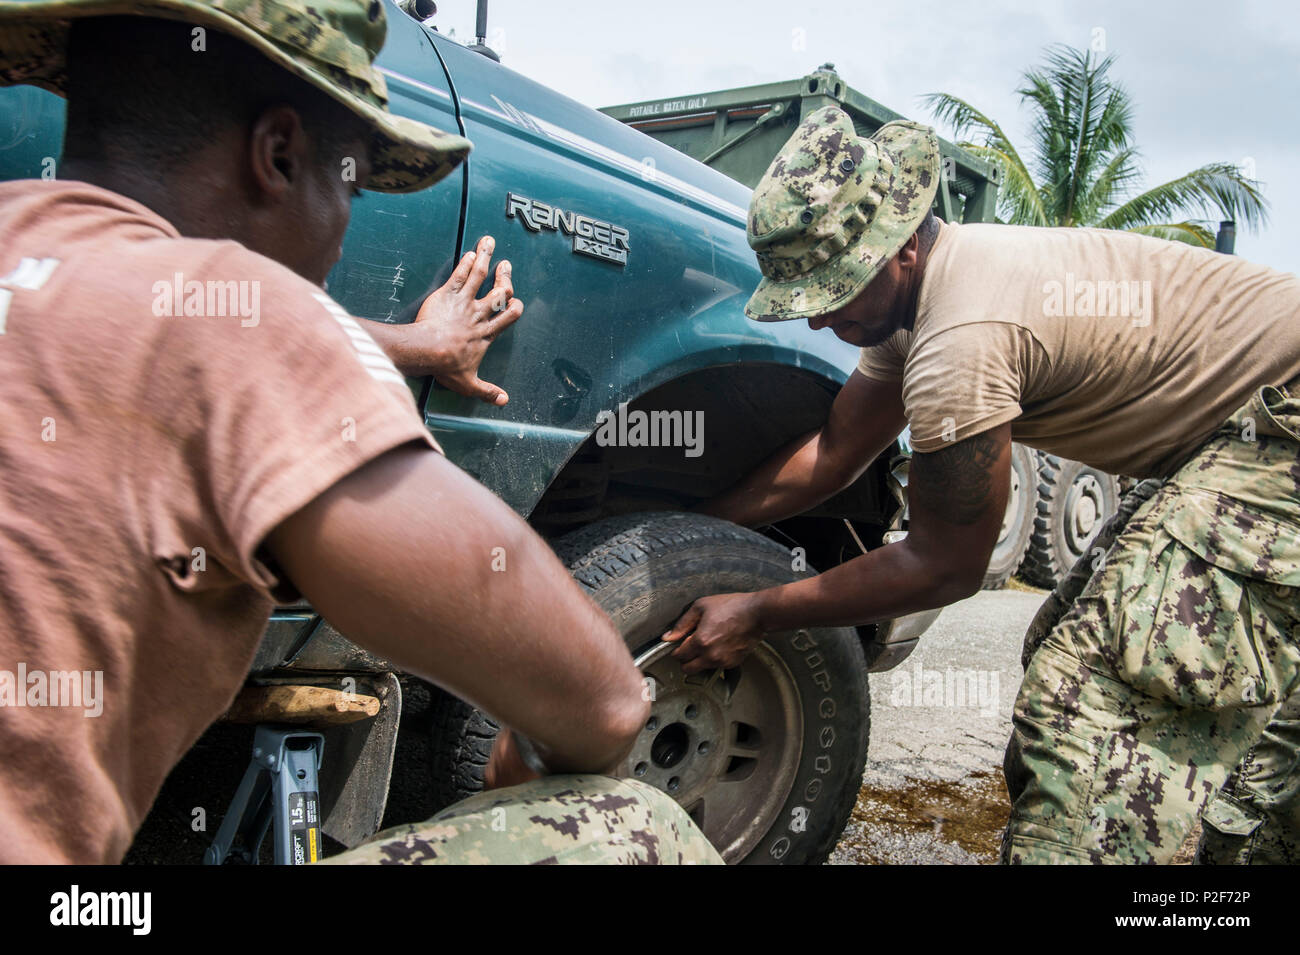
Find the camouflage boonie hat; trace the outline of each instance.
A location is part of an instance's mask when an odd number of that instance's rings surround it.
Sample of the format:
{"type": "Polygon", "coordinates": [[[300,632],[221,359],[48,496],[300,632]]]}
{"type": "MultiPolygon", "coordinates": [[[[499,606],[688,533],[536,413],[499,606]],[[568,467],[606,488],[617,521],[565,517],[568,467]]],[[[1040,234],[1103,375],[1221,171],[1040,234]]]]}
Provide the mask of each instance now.
{"type": "Polygon", "coordinates": [[[747,234],[764,277],[744,309],[750,318],[761,321],[778,321],[817,316],[835,310],[852,300],[913,235],[934,202],[939,182],[940,163],[938,141],[932,128],[904,120],[887,123],[871,139],[859,138],[846,111],[827,106],[807,116],[783,148],[756,187],[750,205],[747,234]]]}
{"type": "Polygon", "coordinates": [[[332,97],[368,123],[374,132],[372,172],[363,187],[380,192],[408,192],[425,188],[449,173],[473,148],[468,140],[387,111],[387,84],[372,62],[385,41],[387,28],[383,0],[9,0],[0,4],[0,86],[27,83],[66,96],[66,39],[72,18],[133,15],[181,21],[227,33],[252,46],[280,66],[332,97]]]}

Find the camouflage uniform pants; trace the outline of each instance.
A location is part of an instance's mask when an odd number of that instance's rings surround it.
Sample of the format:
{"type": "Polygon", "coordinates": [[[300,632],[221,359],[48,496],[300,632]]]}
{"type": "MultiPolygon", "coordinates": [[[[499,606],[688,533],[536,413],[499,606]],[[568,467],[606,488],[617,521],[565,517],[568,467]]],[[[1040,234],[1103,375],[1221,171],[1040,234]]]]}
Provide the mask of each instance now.
{"type": "Polygon", "coordinates": [[[1167,483],[1143,482],[1126,497],[1121,512],[1048,601],[1025,637],[1026,675],[1014,707],[1012,735],[1004,765],[1013,812],[1001,847],[1003,862],[1168,862],[1204,809],[1205,833],[1200,856],[1207,861],[1300,861],[1300,465],[1300,401],[1284,389],[1264,388],[1220,428],[1167,483]]]}
{"type": "Polygon", "coordinates": [[[593,775],[561,775],[471,796],[422,823],[385,829],[365,843],[325,862],[348,864],[723,864],[720,856],[677,803],[661,791],[638,781],[593,775]]]}

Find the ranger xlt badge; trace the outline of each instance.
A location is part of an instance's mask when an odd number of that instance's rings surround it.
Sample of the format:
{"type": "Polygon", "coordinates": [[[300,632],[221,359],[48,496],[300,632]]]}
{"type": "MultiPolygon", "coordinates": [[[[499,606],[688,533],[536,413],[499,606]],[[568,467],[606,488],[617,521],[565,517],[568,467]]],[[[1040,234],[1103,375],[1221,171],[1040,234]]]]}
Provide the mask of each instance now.
{"type": "Polygon", "coordinates": [[[572,251],[625,266],[629,251],[629,230],[609,223],[549,205],[508,191],[506,214],[508,218],[518,218],[530,231],[537,232],[547,229],[572,236],[572,251]]]}

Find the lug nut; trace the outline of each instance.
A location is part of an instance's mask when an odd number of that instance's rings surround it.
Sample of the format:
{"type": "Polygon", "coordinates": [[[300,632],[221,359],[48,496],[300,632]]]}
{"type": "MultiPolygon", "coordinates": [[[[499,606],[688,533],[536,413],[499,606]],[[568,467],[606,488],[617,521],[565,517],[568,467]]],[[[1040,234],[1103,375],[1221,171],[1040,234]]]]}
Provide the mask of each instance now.
{"type": "Polygon", "coordinates": [[[694,719],[698,713],[698,709],[694,704],[690,704],[685,709],[684,713],[687,719],[694,719]]]}
{"type": "Polygon", "coordinates": [[[652,731],[656,730],[658,726],[657,717],[651,716],[646,723],[646,731],[652,731]]]}
{"type": "Polygon", "coordinates": [[[666,788],[669,793],[676,793],[680,787],[680,781],[679,777],[671,777],[667,783],[666,788]]]}

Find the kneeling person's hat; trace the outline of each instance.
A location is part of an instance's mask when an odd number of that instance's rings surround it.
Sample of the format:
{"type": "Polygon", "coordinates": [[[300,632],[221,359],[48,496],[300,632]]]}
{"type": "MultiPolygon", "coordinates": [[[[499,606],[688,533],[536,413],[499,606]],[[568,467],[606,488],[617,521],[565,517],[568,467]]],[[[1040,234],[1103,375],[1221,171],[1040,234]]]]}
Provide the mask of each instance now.
{"type": "Polygon", "coordinates": [[[939,144],[932,128],[904,120],[885,124],[869,139],[859,137],[847,112],[834,106],[819,109],[804,120],[764,174],[752,196],[747,227],[748,242],[757,254],[763,278],[744,310],[750,318],[765,322],[814,317],[838,309],[857,296],[915,232],[932,206],[940,180],[939,144]]]}
{"type": "Polygon", "coordinates": [[[70,20],[84,17],[134,15],[181,21],[218,30],[247,43],[280,66],[324,92],[368,123],[375,136],[371,176],[363,187],[380,192],[412,192],[432,184],[455,168],[473,148],[467,139],[388,112],[386,83],[372,62],[384,43],[387,30],[383,0],[10,0],[0,3],[0,85],[29,83],[66,96],[66,42],[70,20]]]}

